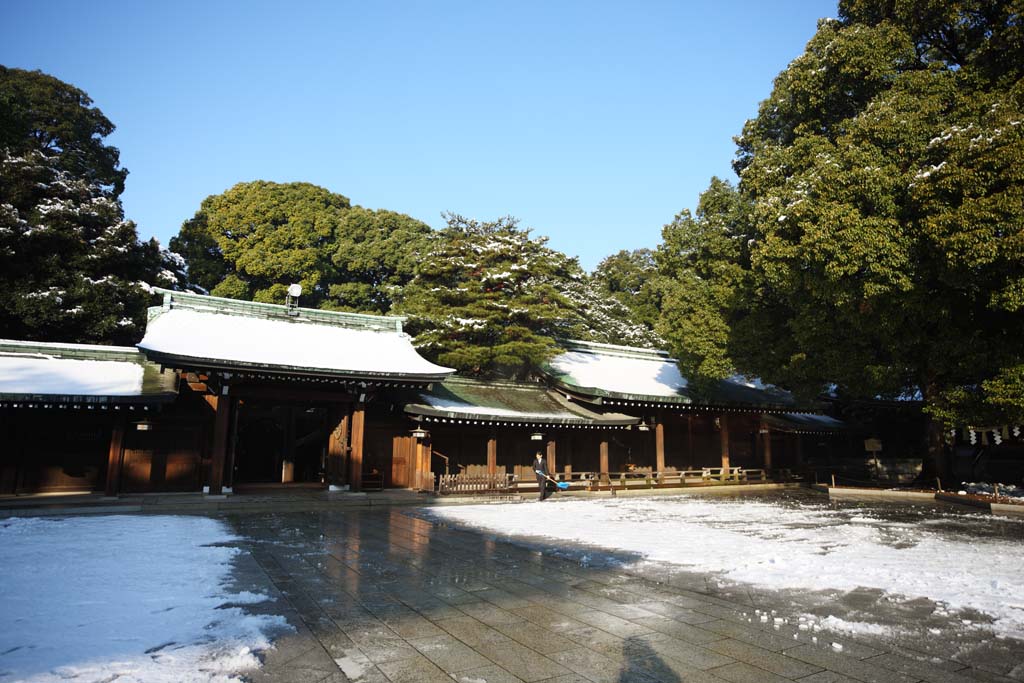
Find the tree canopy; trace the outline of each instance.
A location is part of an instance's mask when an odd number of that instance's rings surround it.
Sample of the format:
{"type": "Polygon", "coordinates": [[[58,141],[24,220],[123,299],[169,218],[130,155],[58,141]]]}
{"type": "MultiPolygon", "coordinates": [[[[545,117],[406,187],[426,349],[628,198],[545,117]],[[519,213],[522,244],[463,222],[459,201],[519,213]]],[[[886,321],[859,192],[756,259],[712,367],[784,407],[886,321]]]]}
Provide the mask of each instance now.
{"type": "Polygon", "coordinates": [[[468,374],[526,377],[559,351],[556,340],[568,338],[645,344],[651,336],[646,328],[628,322],[629,312],[625,307],[600,295],[576,260],[546,246],[547,238],[533,238],[512,216],[485,222],[447,213],[447,227],[437,233],[417,269],[415,278],[405,287],[395,309],[409,316],[408,329],[425,355],[468,374]]]}
{"type": "Polygon", "coordinates": [[[125,220],[119,197],[127,171],[118,167],[119,152],[102,141],[115,128],[83,92],[46,74],[0,67],[0,286],[5,294],[0,300],[0,328],[5,336],[27,340],[131,344],[141,338],[151,283],[171,284],[174,276],[164,270],[161,250],[155,240],[140,244],[134,222],[125,220]]]}
{"type": "MultiPolygon", "coordinates": [[[[730,365],[808,394],[829,388],[853,397],[921,397],[933,417],[932,451],[937,452],[939,422],[976,424],[1024,419],[1024,269],[1024,93],[1020,2],[909,0],[849,0],[840,3],[840,20],[823,20],[804,52],[777,77],[773,91],[738,139],[737,171],[741,180],[734,200],[703,207],[695,222],[685,216],[675,222],[684,236],[710,229],[723,248],[702,256],[688,244],[672,246],[678,230],[667,228],[662,252],[701,262],[703,268],[724,267],[723,296],[707,305],[707,297],[682,298],[682,319],[696,320],[707,310],[711,332],[691,363],[715,375],[730,365]]],[[[683,290],[705,280],[699,266],[689,265],[680,281],[683,290]]],[[[706,197],[722,195],[722,188],[714,181],[706,197]]],[[[672,342],[678,350],[687,334],[672,342]]]]}
{"type": "Polygon", "coordinates": [[[218,296],[282,304],[289,284],[298,283],[303,286],[302,304],[306,306],[374,313],[389,312],[394,292],[411,278],[419,251],[430,233],[429,225],[392,211],[376,211],[352,205],[346,197],[308,183],[279,183],[257,181],[237,184],[223,193],[205,198],[196,214],[184,223],[169,247],[184,257],[189,264],[189,284],[218,296]]]}

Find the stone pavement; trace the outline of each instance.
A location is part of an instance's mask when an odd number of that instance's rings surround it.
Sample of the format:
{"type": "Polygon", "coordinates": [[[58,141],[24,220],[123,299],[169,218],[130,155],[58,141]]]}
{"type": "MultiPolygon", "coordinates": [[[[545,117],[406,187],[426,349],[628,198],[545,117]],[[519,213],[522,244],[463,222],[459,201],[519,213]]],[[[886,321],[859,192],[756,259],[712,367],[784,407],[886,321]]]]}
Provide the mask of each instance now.
{"type": "Polygon", "coordinates": [[[808,634],[751,620],[753,609],[698,578],[661,583],[628,571],[629,558],[602,553],[602,560],[626,560],[585,565],[559,553],[504,542],[484,534],[453,528],[417,517],[408,509],[393,508],[228,515],[222,517],[242,536],[233,589],[268,593],[273,599],[247,609],[283,615],[296,630],[278,634],[260,670],[245,674],[251,682],[284,683],[421,683],[444,682],[479,683],[533,682],[564,683],[687,682],[776,683],[797,680],[807,683],[914,683],[958,683],[972,680],[1002,682],[1015,663],[999,660],[968,665],[900,648],[898,652],[844,639],[842,652],[831,647],[827,638],[815,645],[808,634]]]}

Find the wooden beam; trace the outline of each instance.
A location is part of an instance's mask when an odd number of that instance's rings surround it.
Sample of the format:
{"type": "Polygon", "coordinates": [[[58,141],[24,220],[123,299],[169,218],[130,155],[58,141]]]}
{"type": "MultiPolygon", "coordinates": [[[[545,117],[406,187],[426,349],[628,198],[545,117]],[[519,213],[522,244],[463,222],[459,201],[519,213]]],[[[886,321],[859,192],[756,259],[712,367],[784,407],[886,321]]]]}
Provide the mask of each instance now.
{"type": "Polygon", "coordinates": [[[124,448],[124,437],[126,425],[126,417],[121,413],[115,420],[113,427],[108,454],[108,461],[105,490],[106,497],[116,497],[119,491],[123,464],[124,448]]]}
{"type": "Polygon", "coordinates": [[[488,474],[495,475],[497,468],[497,439],[494,435],[488,438],[487,447],[487,462],[488,474]]]}
{"type": "Polygon", "coordinates": [[[236,398],[269,399],[280,402],[287,401],[296,401],[301,402],[320,401],[336,403],[350,403],[356,400],[357,396],[350,392],[342,392],[311,388],[290,388],[264,385],[244,384],[233,384],[231,391],[236,398]]]}
{"type": "Polygon", "coordinates": [[[719,416],[720,430],[721,462],[721,468],[730,468],[729,434],[728,418],[725,414],[719,416]]]}
{"type": "Polygon", "coordinates": [[[760,428],[763,438],[763,466],[766,471],[772,469],[772,453],[771,432],[767,424],[762,424],[760,428]]]}
{"type": "Polygon", "coordinates": [[[211,455],[211,466],[209,478],[209,495],[222,495],[224,469],[226,460],[230,422],[231,404],[232,398],[226,395],[213,397],[215,410],[213,444],[211,455]]]}
{"type": "Polygon", "coordinates": [[[557,475],[557,461],[556,442],[554,438],[547,440],[546,449],[546,456],[548,472],[555,478],[557,475]]]}
{"type": "Polygon", "coordinates": [[[350,483],[353,491],[361,491],[362,481],[365,411],[364,404],[357,404],[352,413],[351,426],[350,469],[350,483]]]}
{"type": "Polygon", "coordinates": [[[607,475],[609,471],[609,443],[606,439],[602,439],[600,443],[599,452],[600,462],[599,469],[601,474],[607,475]]]}
{"type": "Polygon", "coordinates": [[[665,443],[664,424],[660,421],[655,424],[656,460],[655,470],[659,473],[664,472],[665,468],[665,443]]]}

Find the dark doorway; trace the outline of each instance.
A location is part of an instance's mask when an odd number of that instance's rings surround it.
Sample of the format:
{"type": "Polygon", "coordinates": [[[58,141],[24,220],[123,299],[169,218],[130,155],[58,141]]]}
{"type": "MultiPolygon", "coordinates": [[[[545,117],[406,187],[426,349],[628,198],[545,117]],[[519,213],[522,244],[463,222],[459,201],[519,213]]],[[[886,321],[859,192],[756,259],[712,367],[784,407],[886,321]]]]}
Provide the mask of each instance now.
{"type": "Polygon", "coordinates": [[[239,401],[237,407],[237,425],[234,461],[235,465],[234,482],[244,484],[323,483],[329,433],[328,420],[328,407],[323,404],[284,404],[248,399],[239,401]]]}

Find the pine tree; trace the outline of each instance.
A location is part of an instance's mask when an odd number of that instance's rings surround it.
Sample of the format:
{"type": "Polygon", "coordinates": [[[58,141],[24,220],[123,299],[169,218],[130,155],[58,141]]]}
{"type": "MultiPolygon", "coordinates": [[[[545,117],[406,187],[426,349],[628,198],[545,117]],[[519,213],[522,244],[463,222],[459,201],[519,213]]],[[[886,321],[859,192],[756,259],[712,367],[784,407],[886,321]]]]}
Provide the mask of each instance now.
{"type": "Polygon", "coordinates": [[[161,254],[156,240],[140,243],[134,222],[125,220],[119,198],[127,171],[119,167],[118,150],[102,142],[115,128],[83,92],[46,74],[0,67],[0,284],[5,294],[0,300],[0,335],[27,340],[132,344],[142,336],[151,283],[171,284],[171,280],[161,277],[161,254]]]}

